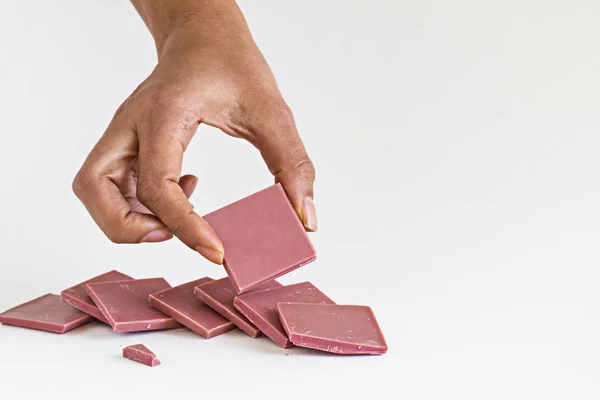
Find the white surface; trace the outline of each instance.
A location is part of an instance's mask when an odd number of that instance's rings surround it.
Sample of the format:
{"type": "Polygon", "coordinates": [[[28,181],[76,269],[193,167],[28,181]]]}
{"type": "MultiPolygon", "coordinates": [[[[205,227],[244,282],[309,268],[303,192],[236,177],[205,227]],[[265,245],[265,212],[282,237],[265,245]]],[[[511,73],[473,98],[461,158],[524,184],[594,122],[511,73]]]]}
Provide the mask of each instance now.
{"type": "MultiPolygon", "coordinates": [[[[596,1],[332,1],[242,1],[242,7],[295,115],[318,174],[316,197],[321,231],[312,236],[319,260],[281,279],[287,283],[310,280],[339,303],[371,304],[391,346],[386,356],[346,358],[278,348],[265,339],[253,340],[238,332],[206,340],[183,330],[145,334],[117,334],[100,325],[91,325],[62,336],[0,326],[0,397],[5,398],[128,398],[433,399],[597,399],[600,395],[599,211],[600,85],[600,4],[596,1]],[[121,347],[141,342],[157,353],[163,364],[153,370],[119,358],[121,347]]],[[[163,276],[174,285],[207,275],[217,278],[225,274],[176,241],[160,245],[116,246],[104,238],[70,190],[71,179],[119,104],[152,69],[156,58],[150,36],[127,1],[2,1],[0,16],[0,179],[1,208],[0,309],[5,309],[114,268],[137,277],[163,276]]],[[[205,213],[271,184],[271,178],[254,148],[202,126],[187,153],[185,171],[197,173],[201,179],[192,203],[205,213]]]]}

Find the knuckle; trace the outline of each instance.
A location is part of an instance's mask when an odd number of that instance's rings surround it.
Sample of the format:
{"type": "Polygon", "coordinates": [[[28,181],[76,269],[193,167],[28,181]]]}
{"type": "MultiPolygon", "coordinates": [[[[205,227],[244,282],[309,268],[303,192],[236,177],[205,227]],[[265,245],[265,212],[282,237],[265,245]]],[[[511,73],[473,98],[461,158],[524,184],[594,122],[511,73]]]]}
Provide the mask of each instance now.
{"type": "Polygon", "coordinates": [[[294,117],[291,109],[283,98],[280,93],[268,93],[260,100],[264,108],[264,114],[267,116],[271,123],[275,122],[278,125],[292,125],[294,122],[294,117]]]}
{"type": "Polygon", "coordinates": [[[314,182],[316,175],[316,171],[313,163],[307,158],[306,158],[296,165],[295,169],[296,173],[299,178],[310,182],[314,182]]]}
{"type": "Polygon", "coordinates": [[[75,195],[79,198],[81,198],[86,190],[87,186],[91,183],[92,179],[88,172],[82,169],[76,175],[72,182],[72,189],[75,195]]]}
{"type": "Polygon", "coordinates": [[[183,232],[185,229],[187,225],[188,218],[190,218],[194,213],[193,209],[190,209],[188,212],[176,217],[170,222],[170,226],[172,227],[172,231],[174,235],[179,237],[183,232]]]}
{"type": "Polygon", "coordinates": [[[153,179],[143,178],[139,177],[137,184],[136,195],[142,204],[149,205],[155,204],[159,199],[161,194],[161,190],[160,186],[157,181],[153,179]]]}
{"type": "Polygon", "coordinates": [[[121,103],[117,109],[114,114],[111,122],[124,121],[129,119],[128,115],[131,115],[136,106],[133,95],[131,95],[121,103]]]}
{"type": "Polygon", "coordinates": [[[117,109],[114,114],[113,119],[114,120],[115,120],[121,116],[122,116],[125,111],[126,107],[126,105],[128,102],[128,100],[125,100],[117,109]]]}
{"type": "Polygon", "coordinates": [[[110,230],[106,232],[105,233],[107,237],[112,243],[119,244],[123,244],[128,243],[128,241],[123,233],[119,231],[114,231],[110,230]]]}
{"type": "Polygon", "coordinates": [[[106,235],[111,242],[118,244],[123,244],[132,242],[130,236],[129,223],[131,220],[128,216],[129,207],[123,206],[115,212],[111,219],[111,223],[103,229],[106,235]]]}
{"type": "Polygon", "coordinates": [[[291,109],[283,99],[277,100],[270,106],[271,111],[275,117],[285,125],[290,125],[294,124],[294,117],[291,109]]]}
{"type": "Polygon", "coordinates": [[[105,234],[109,240],[113,243],[118,244],[119,242],[119,240],[118,235],[111,231],[106,231],[105,234]]]}
{"type": "Polygon", "coordinates": [[[129,99],[133,102],[139,107],[150,106],[158,101],[161,95],[164,91],[165,87],[161,82],[153,82],[147,79],[138,86],[130,96],[129,99]]]}

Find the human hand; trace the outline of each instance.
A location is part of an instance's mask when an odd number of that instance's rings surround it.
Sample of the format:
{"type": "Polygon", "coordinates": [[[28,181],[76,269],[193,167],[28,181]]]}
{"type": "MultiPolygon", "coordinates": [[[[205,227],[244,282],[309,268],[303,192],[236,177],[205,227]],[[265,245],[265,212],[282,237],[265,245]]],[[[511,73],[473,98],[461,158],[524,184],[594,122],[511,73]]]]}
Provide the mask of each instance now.
{"type": "Polygon", "coordinates": [[[314,231],[317,227],[313,196],[314,168],[297,131],[292,114],[279,91],[269,67],[255,44],[235,3],[226,3],[225,11],[212,9],[208,14],[189,13],[177,23],[166,28],[150,16],[141,13],[156,38],[159,61],[154,71],[119,108],[103,136],[91,152],[73,181],[73,189],[103,232],[115,243],[161,242],[176,236],[184,243],[217,265],[223,262],[224,248],[213,229],[195,211],[188,200],[198,180],[192,175],[181,176],[183,155],[201,122],[210,125],[232,136],[245,139],[257,147],[276,181],[281,183],[307,230],[314,231]]]}

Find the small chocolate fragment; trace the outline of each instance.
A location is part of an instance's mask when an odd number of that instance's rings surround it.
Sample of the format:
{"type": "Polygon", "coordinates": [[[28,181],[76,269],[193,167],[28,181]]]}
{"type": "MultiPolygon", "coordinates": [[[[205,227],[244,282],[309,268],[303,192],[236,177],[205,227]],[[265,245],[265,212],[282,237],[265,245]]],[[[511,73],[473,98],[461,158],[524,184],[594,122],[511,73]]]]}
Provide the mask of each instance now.
{"type": "Polygon", "coordinates": [[[138,344],[123,348],[123,357],[130,360],[152,367],[160,365],[160,361],[155,354],[142,344],[138,344]]]}

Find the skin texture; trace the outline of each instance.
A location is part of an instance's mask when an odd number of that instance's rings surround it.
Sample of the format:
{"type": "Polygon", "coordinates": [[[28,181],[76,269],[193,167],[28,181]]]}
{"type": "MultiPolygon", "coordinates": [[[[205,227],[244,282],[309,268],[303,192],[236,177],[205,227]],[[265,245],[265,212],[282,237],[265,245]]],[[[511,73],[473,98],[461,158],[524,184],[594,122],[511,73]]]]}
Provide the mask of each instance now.
{"type": "Polygon", "coordinates": [[[153,72],[119,107],[105,133],[88,156],[73,182],[73,190],[108,238],[116,243],[161,242],[176,236],[185,244],[212,262],[222,265],[224,254],[223,245],[211,227],[196,213],[188,200],[196,187],[197,177],[181,174],[183,156],[200,123],[215,127],[234,137],[245,139],[259,150],[275,181],[281,183],[307,230],[314,231],[317,225],[313,196],[314,168],[297,131],[292,113],[283,98],[268,65],[251,36],[241,11],[233,0],[132,0],[134,5],[155,39],[159,61],[153,72]]]}

